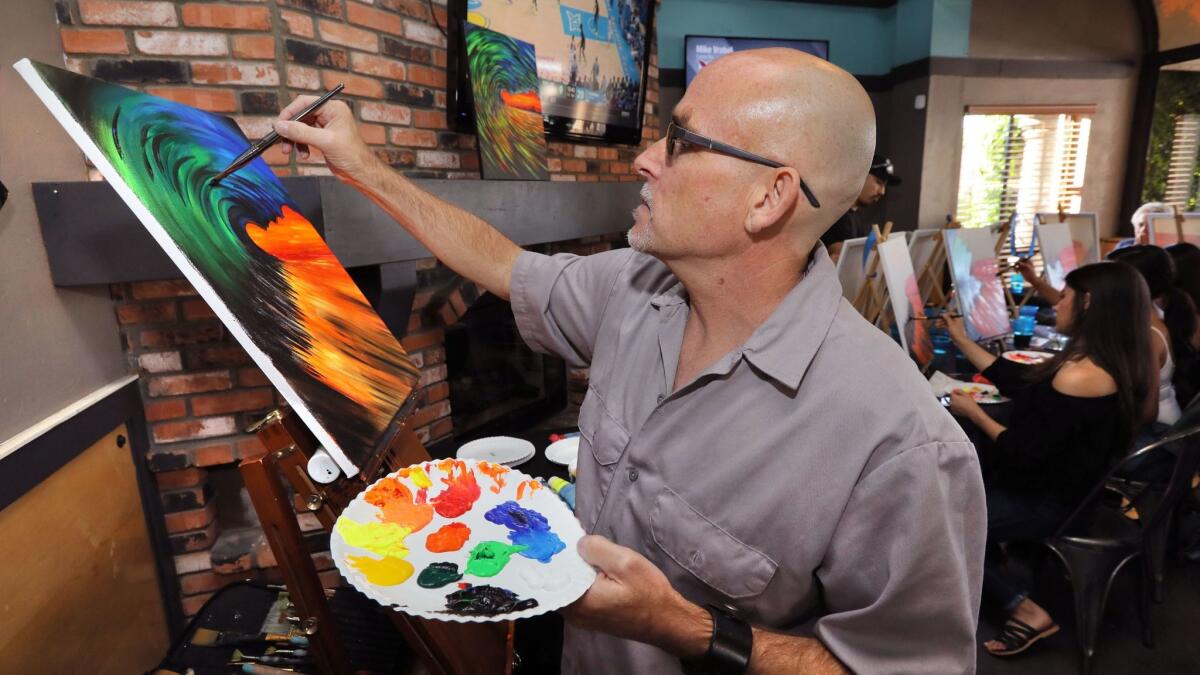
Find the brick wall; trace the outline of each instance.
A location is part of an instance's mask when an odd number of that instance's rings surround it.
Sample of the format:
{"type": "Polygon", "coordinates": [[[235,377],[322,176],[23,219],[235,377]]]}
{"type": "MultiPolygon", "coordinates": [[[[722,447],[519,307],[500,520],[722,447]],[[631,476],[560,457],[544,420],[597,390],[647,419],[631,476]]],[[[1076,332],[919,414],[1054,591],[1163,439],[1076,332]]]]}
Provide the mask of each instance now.
{"type": "MultiPolygon", "coordinates": [[[[279,109],[297,95],[317,92],[343,81],[364,138],[386,162],[413,177],[480,178],[475,136],[448,131],[446,112],[445,0],[242,0],[189,2],[158,0],[56,0],[67,68],[232,117],[251,139],[265,135],[279,109]]],[[[158,480],[185,612],[192,615],[214,590],[231,581],[249,577],[277,581],[271,552],[256,528],[223,528],[217,518],[210,471],[230,470],[239,459],[262,451],[256,439],[241,432],[250,421],[283,401],[185,280],[165,280],[112,286],[111,291],[131,367],[142,374],[142,393],[151,435],[148,461],[158,480]]],[[[441,330],[464,312],[475,290],[442,282],[420,290],[403,344],[422,371],[413,428],[426,443],[453,433],[441,330]]],[[[640,148],[550,142],[550,179],[558,181],[635,181],[631,163],[640,148]]],[[[319,155],[302,162],[275,149],[264,157],[279,175],[326,175],[319,155]]],[[[657,139],[657,64],[652,51],[643,146],[657,139]]],[[[585,253],[611,248],[611,239],[596,239],[548,247],[585,253]]],[[[314,559],[329,584],[338,579],[328,554],[316,543],[314,559]]],[[[570,397],[577,403],[586,387],[586,371],[569,373],[570,397]]],[[[445,279],[432,259],[420,265],[428,278],[445,279]]],[[[315,533],[319,525],[307,514],[298,515],[303,530],[315,533]]]]}

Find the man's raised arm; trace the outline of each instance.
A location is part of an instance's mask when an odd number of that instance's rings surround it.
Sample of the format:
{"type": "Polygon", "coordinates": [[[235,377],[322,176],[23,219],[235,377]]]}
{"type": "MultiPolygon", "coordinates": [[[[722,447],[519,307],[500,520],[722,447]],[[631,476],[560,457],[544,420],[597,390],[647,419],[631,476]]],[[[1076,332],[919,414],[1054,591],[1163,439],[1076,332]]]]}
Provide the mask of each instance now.
{"type": "Polygon", "coordinates": [[[275,124],[275,130],[299,149],[302,156],[307,156],[309,146],[319,149],[334,175],[358,189],[382,208],[448,267],[507,301],[513,266],[522,249],[485,221],[420,189],[381,161],[361,139],[352,111],[342,101],[330,101],[311,116],[308,123],[287,121],[316,98],[302,95],[282,110],[275,124]]]}

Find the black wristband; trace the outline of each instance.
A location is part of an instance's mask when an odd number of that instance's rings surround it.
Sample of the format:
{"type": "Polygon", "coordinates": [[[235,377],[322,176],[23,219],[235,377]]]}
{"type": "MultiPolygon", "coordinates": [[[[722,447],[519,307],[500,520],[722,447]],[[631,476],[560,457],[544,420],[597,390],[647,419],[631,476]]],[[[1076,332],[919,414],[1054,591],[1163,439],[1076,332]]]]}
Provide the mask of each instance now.
{"type": "Polygon", "coordinates": [[[753,635],[751,626],[720,608],[708,604],[705,608],[709,613],[713,623],[712,635],[707,652],[697,661],[684,662],[684,671],[689,675],[742,675],[748,668],[752,651],[753,635]]]}

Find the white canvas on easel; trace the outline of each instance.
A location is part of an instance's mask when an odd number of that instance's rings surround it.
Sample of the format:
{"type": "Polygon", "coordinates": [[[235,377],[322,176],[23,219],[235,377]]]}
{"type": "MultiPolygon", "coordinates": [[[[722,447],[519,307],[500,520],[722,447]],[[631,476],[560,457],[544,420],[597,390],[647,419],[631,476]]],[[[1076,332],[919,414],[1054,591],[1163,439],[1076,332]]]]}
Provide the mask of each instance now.
{"type": "Polygon", "coordinates": [[[1077,264],[1083,265],[1100,262],[1100,246],[1097,214],[1090,212],[1080,212],[1078,213],[1037,213],[1037,220],[1043,223],[1054,223],[1063,222],[1069,225],[1071,237],[1075,244],[1077,264]]]}
{"type": "Polygon", "coordinates": [[[996,249],[998,228],[976,228],[948,229],[942,232],[956,293],[956,299],[970,338],[977,341],[998,337],[1010,331],[1008,306],[999,273],[996,249]]]}
{"type": "Polygon", "coordinates": [[[848,301],[853,302],[866,280],[866,266],[862,259],[867,237],[844,240],[842,244],[841,252],[837,262],[836,269],[839,281],[842,285],[843,295],[848,301]]]}
{"type": "Polygon", "coordinates": [[[1043,222],[1039,220],[1036,225],[1038,240],[1042,256],[1045,275],[1050,285],[1057,289],[1065,288],[1065,276],[1078,267],[1076,243],[1073,239],[1070,224],[1066,222],[1043,222]]]}
{"type": "Polygon", "coordinates": [[[1182,222],[1177,223],[1175,215],[1170,213],[1148,214],[1147,221],[1150,244],[1165,247],[1182,241],[1196,245],[1200,247],[1200,212],[1181,213],[1182,222]],[[1179,235],[1182,231],[1182,240],[1179,235]]]}
{"type": "Polygon", "coordinates": [[[895,324],[902,347],[924,368],[932,359],[932,347],[924,316],[924,301],[918,286],[915,270],[905,238],[893,237],[881,243],[878,248],[879,259],[885,282],[895,324]]]}
{"type": "Polygon", "coordinates": [[[942,246],[941,229],[919,229],[907,233],[910,257],[914,269],[918,275],[918,281],[922,297],[930,298],[931,287],[940,283],[941,274],[924,274],[932,261],[937,265],[937,261],[933,259],[935,255],[944,256],[939,250],[942,246]]]}

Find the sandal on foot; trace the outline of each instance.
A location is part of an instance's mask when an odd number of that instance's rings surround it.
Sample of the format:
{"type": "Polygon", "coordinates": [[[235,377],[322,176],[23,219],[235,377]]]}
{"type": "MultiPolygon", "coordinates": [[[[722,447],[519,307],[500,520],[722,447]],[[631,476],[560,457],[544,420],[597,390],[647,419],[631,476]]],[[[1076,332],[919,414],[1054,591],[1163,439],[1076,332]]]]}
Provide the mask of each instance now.
{"type": "Polygon", "coordinates": [[[1058,625],[1053,623],[1048,627],[1039,631],[1031,626],[1015,618],[1010,618],[1004,625],[1001,631],[993,640],[1001,643],[1003,648],[995,650],[985,648],[991,655],[1001,657],[1012,656],[1024,652],[1037,641],[1051,636],[1057,633],[1060,629],[1058,625]]]}

